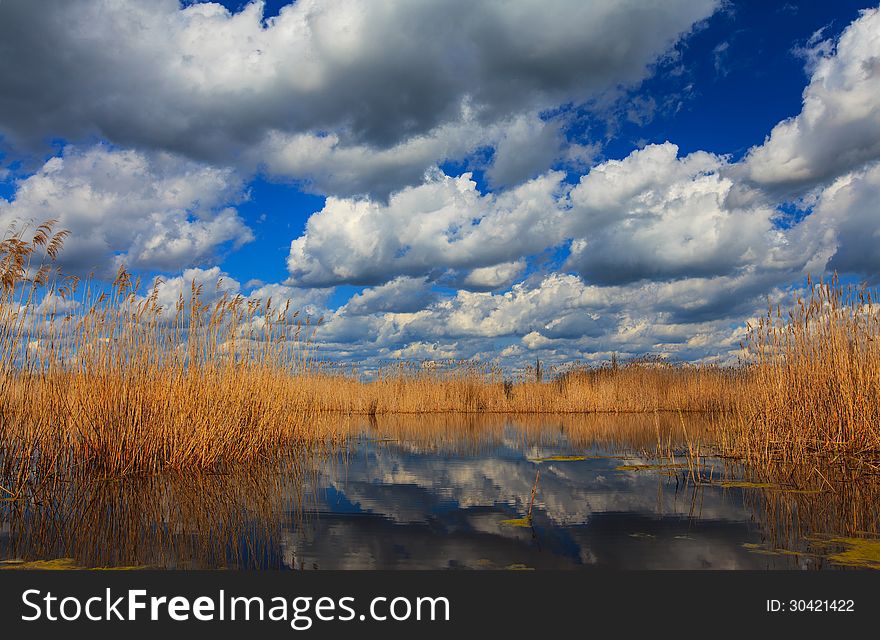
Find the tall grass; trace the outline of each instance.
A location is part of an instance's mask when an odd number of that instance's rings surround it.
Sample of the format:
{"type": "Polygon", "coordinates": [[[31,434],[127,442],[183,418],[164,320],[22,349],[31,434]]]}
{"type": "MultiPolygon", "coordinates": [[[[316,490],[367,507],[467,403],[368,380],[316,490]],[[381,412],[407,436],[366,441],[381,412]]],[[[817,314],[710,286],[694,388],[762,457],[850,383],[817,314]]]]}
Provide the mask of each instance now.
{"type": "Polygon", "coordinates": [[[360,414],[425,414],[451,412],[464,413],[621,413],[667,411],[703,412],[730,411],[736,407],[746,383],[738,370],[715,367],[636,362],[621,367],[575,368],[540,382],[524,377],[505,379],[500,372],[462,361],[440,370],[433,368],[425,370],[412,366],[396,366],[379,372],[375,379],[363,380],[342,374],[334,375],[317,369],[298,379],[299,393],[314,410],[360,414]]]}
{"type": "Polygon", "coordinates": [[[799,302],[790,316],[770,313],[753,328],[746,346],[752,362],[735,368],[641,362],[597,368],[575,367],[553,375],[530,373],[508,379],[499,370],[462,362],[439,370],[415,366],[391,366],[369,381],[315,362],[311,346],[316,323],[284,305],[216,291],[209,304],[203,287],[196,282],[171,305],[160,305],[160,282],[144,287],[122,268],[105,290],[61,275],[51,267],[67,235],[49,222],[29,234],[14,232],[0,242],[0,495],[17,498],[23,486],[76,468],[111,476],[253,464],[280,454],[304,454],[346,437],[334,416],[459,413],[522,414],[628,412],[710,412],[727,415],[717,439],[729,453],[760,462],[817,454],[872,456],[880,449],[880,317],[869,292],[841,287],[836,281],[813,287],[811,300],[799,302]]]}
{"type": "Polygon", "coordinates": [[[807,458],[822,457],[877,462],[880,455],[880,313],[875,294],[863,287],[843,286],[835,277],[828,282],[810,283],[809,299],[796,298],[792,311],[771,310],[752,327],[746,345],[751,361],[748,372],[754,383],[738,409],[736,423],[728,426],[725,434],[727,447],[753,462],[772,464],[802,461],[807,458]]]}
{"type": "Polygon", "coordinates": [[[202,287],[194,282],[189,292],[181,293],[172,310],[159,306],[159,282],[146,291],[122,268],[108,291],[100,291],[53,273],[45,262],[35,269],[33,263],[43,247],[49,261],[57,254],[64,237],[46,224],[26,243],[20,232],[3,241],[0,251],[0,458],[2,477],[20,486],[34,468],[81,466],[109,475],[156,472],[161,469],[217,468],[227,464],[252,462],[294,446],[310,446],[328,435],[299,399],[293,374],[308,367],[308,339],[313,323],[287,307],[225,294],[207,305],[202,287]]]}
{"type": "Polygon", "coordinates": [[[396,367],[381,372],[374,380],[360,380],[343,374],[334,375],[318,371],[298,379],[302,394],[310,406],[317,410],[371,415],[393,414],[468,413],[620,413],[666,411],[730,411],[734,409],[742,392],[739,372],[716,367],[635,363],[617,368],[579,368],[542,382],[524,379],[506,380],[496,373],[487,373],[478,366],[461,363],[446,371],[396,367]]]}

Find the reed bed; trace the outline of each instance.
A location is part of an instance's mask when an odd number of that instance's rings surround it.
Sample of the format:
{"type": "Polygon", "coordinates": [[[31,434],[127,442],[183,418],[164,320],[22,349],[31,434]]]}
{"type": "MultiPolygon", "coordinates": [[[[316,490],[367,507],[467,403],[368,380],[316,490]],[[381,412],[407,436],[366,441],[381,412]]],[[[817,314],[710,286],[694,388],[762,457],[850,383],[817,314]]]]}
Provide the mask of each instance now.
{"type": "Polygon", "coordinates": [[[523,414],[567,413],[635,413],[661,411],[712,412],[734,411],[748,382],[737,369],[706,366],[675,365],[649,362],[633,362],[623,366],[581,367],[571,368],[545,381],[529,380],[524,377],[505,379],[501,373],[463,361],[440,369],[423,369],[411,366],[396,366],[380,372],[375,379],[364,381],[344,375],[333,375],[318,371],[299,379],[299,392],[315,410],[369,415],[398,414],[428,414],[445,412],[523,414]]]}
{"type": "Polygon", "coordinates": [[[809,299],[796,298],[792,311],[770,310],[751,330],[746,347],[749,357],[748,374],[754,382],[732,418],[722,422],[719,437],[723,447],[753,463],[763,465],[786,465],[790,463],[813,462],[817,458],[860,463],[880,469],[880,308],[876,303],[876,294],[863,287],[842,286],[836,276],[827,282],[809,283],[809,299]]]}
{"type": "Polygon", "coordinates": [[[705,438],[712,426],[709,416],[697,413],[680,415],[669,412],[650,413],[621,413],[613,415],[590,413],[536,414],[456,413],[418,414],[391,414],[367,417],[346,417],[340,429],[351,438],[393,443],[394,447],[407,449],[419,454],[430,453],[445,455],[483,455],[501,445],[514,443],[525,450],[564,446],[574,453],[581,453],[592,449],[622,453],[641,452],[656,453],[658,443],[664,443],[663,451],[686,449],[685,433],[692,438],[705,438]]]}
{"type": "Polygon", "coordinates": [[[280,455],[306,455],[337,444],[351,435],[339,427],[338,416],[432,415],[446,413],[525,415],[549,414],[699,412],[718,416],[717,444],[730,455],[765,464],[819,455],[876,458],[880,446],[880,315],[870,292],[840,286],[836,280],[811,287],[811,299],[798,302],[789,316],[770,313],[752,329],[746,346],[747,360],[741,367],[692,366],[643,361],[599,367],[573,367],[545,376],[539,366],[512,378],[495,368],[460,362],[447,366],[404,365],[388,367],[369,380],[316,362],[311,346],[315,328],[320,323],[272,300],[252,300],[218,291],[210,297],[196,282],[172,304],[160,304],[160,282],[145,287],[122,268],[111,286],[102,288],[64,276],[51,268],[67,234],[47,222],[30,234],[12,233],[0,242],[0,497],[17,498],[28,483],[44,483],[75,468],[107,476],[155,473],[164,470],[219,470],[238,465],[252,465],[280,455]]]}
{"type": "Polygon", "coordinates": [[[44,259],[53,260],[64,238],[47,223],[26,243],[18,233],[3,241],[0,255],[0,494],[16,496],[18,490],[3,483],[23,486],[37,468],[45,474],[80,466],[108,476],[156,472],[163,469],[217,469],[229,464],[252,463],[282,453],[310,449],[333,437],[297,394],[293,375],[308,367],[308,340],[315,323],[284,306],[222,294],[212,304],[204,303],[204,290],[194,282],[170,310],[159,305],[159,282],[146,291],[122,268],[109,290],[103,292],[52,272],[45,261],[36,268],[32,264],[44,249],[44,259]]]}

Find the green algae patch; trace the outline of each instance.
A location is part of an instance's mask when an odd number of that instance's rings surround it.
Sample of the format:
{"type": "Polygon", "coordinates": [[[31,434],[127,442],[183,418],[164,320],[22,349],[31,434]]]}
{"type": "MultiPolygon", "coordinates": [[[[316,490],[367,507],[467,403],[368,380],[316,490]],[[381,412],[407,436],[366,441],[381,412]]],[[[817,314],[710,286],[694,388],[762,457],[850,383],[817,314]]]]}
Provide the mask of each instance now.
{"type": "Polygon", "coordinates": [[[714,484],[723,488],[735,488],[758,489],[780,489],[780,487],[771,483],[752,482],[748,481],[729,480],[727,481],[721,481],[714,484]]]}
{"type": "Polygon", "coordinates": [[[725,480],[716,482],[706,483],[725,488],[760,489],[769,490],[792,494],[819,494],[823,491],[812,489],[802,489],[764,482],[755,482],[740,480],[725,480]]]}
{"type": "Polygon", "coordinates": [[[113,571],[140,570],[150,568],[146,566],[135,565],[129,566],[105,567],[87,567],[77,564],[76,560],[72,558],[58,558],[49,560],[37,560],[27,561],[19,559],[4,560],[0,562],[0,570],[42,570],[46,571],[83,570],[113,571]]]}
{"type": "Polygon", "coordinates": [[[780,555],[778,551],[773,549],[770,549],[763,545],[755,543],[745,543],[741,545],[745,549],[753,553],[764,555],[780,555]]]}
{"type": "Polygon", "coordinates": [[[880,539],[839,537],[830,539],[828,542],[844,546],[843,550],[826,556],[829,561],[836,564],[855,567],[875,569],[880,569],[880,539]]]}
{"type": "Polygon", "coordinates": [[[527,517],[511,519],[501,520],[500,525],[507,526],[525,528],[530,528],[532,524],[531,518],[527,517]]]}
{"type": "Polygon", "coordinates": [[[505,570],[516,571],[533,571],[534,568],[521,563],[516,563],[505,566],[505,570]]]}
{"type": "Polygon", "coordinates": [[[781,548],[771,548],[763,544],[751,543],[743,543],[742,547],[753,553],[765,555],[780,556],[815,556],[815,554],[802,552],[781,548]]]}
{"type": "Polygon", "coordinates": [[[632,456],[618,455],[574,455],[563,454],[559,455],[553,455],[544,457],[528,458],[528,461],[535,463],[552,462],[566,462],[575,461],[598,460],[621,460],[632,456]]]}
{"type": "Polygon", "coordinates": [[[0,562],[0,569],[7,570],[74,570],[86,568],[77,564],[75,560],[71,558],[57,558],[59,559],[26,561],[22,560],[8,560],[0,562]]]}
{"type": "Polygon", "coordinates": [[[684,463],[663,463],[661,464],[638,464],[620,465],[614,470],[621,471],[649,471],[653,470],[662,471],[673,469],[679,469],[688,468],[688,465],[684,463]]]}

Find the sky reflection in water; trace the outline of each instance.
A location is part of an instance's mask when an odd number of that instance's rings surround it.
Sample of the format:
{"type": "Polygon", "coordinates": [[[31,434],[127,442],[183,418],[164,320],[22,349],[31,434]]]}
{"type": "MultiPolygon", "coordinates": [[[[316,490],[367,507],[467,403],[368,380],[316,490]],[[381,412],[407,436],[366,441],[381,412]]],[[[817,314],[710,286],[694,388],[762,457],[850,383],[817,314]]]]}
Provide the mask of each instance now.
{"type": "Polygon", "coordinates": [[[361,441],[344,466],[320,475],[319,483],[325,490],[307,525],[291,535],[286,558],[299,569],[585,568],[585,567],[640,569],[772,568],[792,565],[792,559],[759,555],[743,547],[743,543],[762,543],[761,532],[750,522],[751,512],[743,503],[742,490],[713,487],[695,492],[693,486],[684,486],[687,470],[677,470],[679,478],[655,470],[635,471],[618,470],[623,465],[650,461],[632,452],[624,456],[536,462],[532,460],[556,455],[623,456],[619,450],[596,446],[573,450],[563,436],[553,446],[526,446],[516,436],[516,425],[509,425],[506,440],[483,451],[448,455],[442,452],[421,453],[406,443],[361,441]],[[525,515],[537,468],[541,471],[531,527],[517,527],[502,522],[525,515]]]}
{"type": "MultiPolygon", "coordinates": [[[[712,485],[695,488],[685,468],[631,470],[632,465],[654,464],[658,439],[678,451],[679,416],[569,416],[565,417],[441,416],[357,420],[347,427],[355,434],[345,452],[255,469],[244,475],[153,477],[117,482],[85,481],[59,485],[48,501],[0,504],[0,561],[72,558],[77,566],[98,567],[373,569],[486,568],[754,569],[826,567],[818,555],[765,554],[769,542],[765,504],[785,496],[766,497],[761,491],[712,485]],[[537,470],[541,469],[531,526],[512,526],[504,521],[525,517],[537,470]],[[582,456],[576,460],[545,460],[554,456],[582,456]]],[[[688,434],[697,434],[708,425],[688,417],[688,434]]],[[[707,461],[715,478],[726,472],[721,461],[707,461]]],[[[797,499],[821,501],[823,496],[801,495],[797,499]]]]}

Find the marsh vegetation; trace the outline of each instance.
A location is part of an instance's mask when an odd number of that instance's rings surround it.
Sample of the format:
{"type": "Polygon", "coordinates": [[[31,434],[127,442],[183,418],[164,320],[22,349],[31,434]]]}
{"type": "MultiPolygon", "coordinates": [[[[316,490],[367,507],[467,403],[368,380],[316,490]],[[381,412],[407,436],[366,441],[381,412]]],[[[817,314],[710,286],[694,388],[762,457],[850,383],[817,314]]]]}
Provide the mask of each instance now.
{"type": "MultiPolygon", "coordinates": [[[[312,340],[320,319],[306,317],[282,302],[219,293],[209,304],[198,282],[171,304],[161,304],[158,281],[145,286],[121,268],[109,288],[64,276],[51,268],[67,234],[46,223],[31,234],[11,233],[0,242],[0,489],[8,557],[75,557],[88,566],[139,564],[166,566],[248,565],[258,553],[250,542],[244,559],[228,555],[242,541],[240,525],[276,533],[310,485],[305,470],[350,453],[366,437],[426,455],[433,451],[467,456],[514,436],[528,465],[587,465],[613,460],[612,473],[648,476],[701,491],[740,491],[766,528],[755,550],[827,557],[824,547],[853,558],[872,553],[857,541],[877,536],[877,476],[880,469],[880,310],[871,291],[830,282],[809,284],[806,299],[796,298],[792,310],[772,309],[750,328],[737,366],[672,365],[651,360],[514,373],[469,362],[393,365],[365,377],[318,360],[312,340]],[[105,557],[77,551],[77,530],[50,520],[58,516],[115,537],[97,548],[114,551],[105,557]],[[226,549],[224,559],[198,557],[195,547],[169,561],[173,530],[199,532],[200,545],[226,549]],[[193,501],[175,483],[182,477],[196,482],[207,501],[193,501]],[[211,478],[231,478],[212,502],[211,478]],[[544,450],[554,436],[564,438],[564,450],[544,450]],[[136,478],[144,487],[129,491],[126,478],[136,478]],[[812,551],[803,547],[804,537],[816,534],[812,551]],[[97,521],[112,511],[115,526],[97,521]]],[[[526,516],[518,511],[503,520],[518,521],[526,516]]],[[[540,491],[536,517],[527,521],[541,523],[540,491]]]]}

